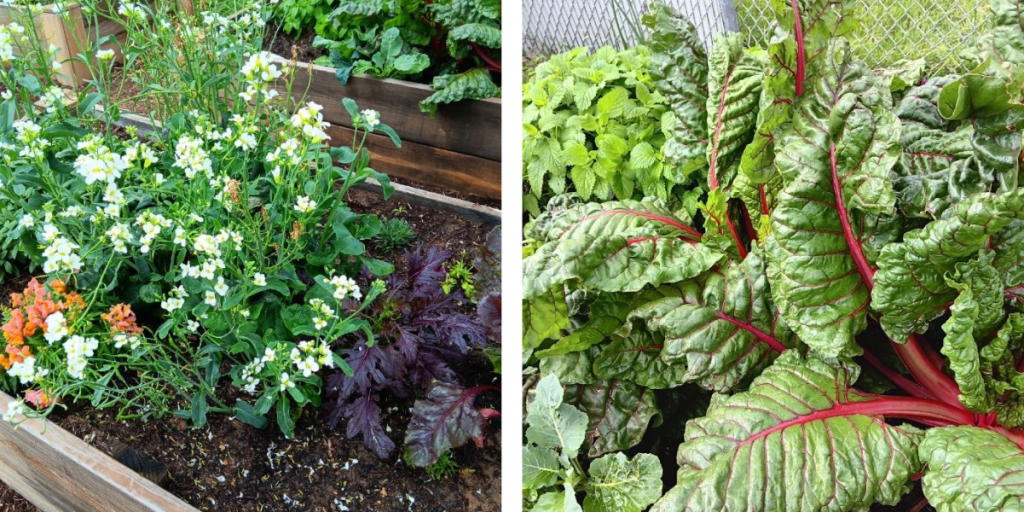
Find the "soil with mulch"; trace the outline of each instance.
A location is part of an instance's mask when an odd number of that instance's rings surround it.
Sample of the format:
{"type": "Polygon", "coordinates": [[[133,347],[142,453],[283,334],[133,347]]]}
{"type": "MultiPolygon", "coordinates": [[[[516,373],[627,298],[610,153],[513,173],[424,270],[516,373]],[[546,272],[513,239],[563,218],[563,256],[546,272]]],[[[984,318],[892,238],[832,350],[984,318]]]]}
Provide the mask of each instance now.
{"type": "MultiPolygon", "coordinates": [[[[414,398],[399,399],[383,394],[380,403],[383,422],[399,447],[391,460],[382,461],[364,447],[361,439],[345,439],[343,425],[337,430],[328,430],[325,410],[308,408],[298,420],[295,440],[286,440],[273,425],[261,431],[223,415],[212,415],[206,428],[193,431],[186,421],[174,416],[150,422],[118,421],[113,411],[96,411],[84,403],[54,414],[50,419],[104,452],[114,455],[127,446],[166,467],[168,476],[161,485],[198,509],[221,512],[332,511],[436,511],[495,512],[501,509],[501,436],[499,420],[490,422],[482,449],[472,444],[453,450],[450,457],[458,465],[453,475],[434,481],[423,470],[407,466],[399,457],[414,398]]],[[[417,244],[442,247],[458,255],[463,251],[471,252],[484,244],[489,227],[451,213],[393,200],[385,202],[378,193],[353,189],[346,201],[355,212],[408,220],[417,234],[417,244]]],[[[499,380],[485,354],[476,350],[459,372],[464,386],[495,385],[499,380]]],[[[0,512],[34,512],[38,510],[0,482],[0,512]]],[[[478,397],[477,405],[501,411],[500,393],[487,391],[478,397]]],[[[23,289],[27,277],[0,284],[0,290],[9,301],[10,292],[23,289]]],[[[401,255],[380,253],[371,241],[367,252],[402,267],[401,255]]],[[[235,396],[224,396],[226,403],[233,403],[235,396]]]]}

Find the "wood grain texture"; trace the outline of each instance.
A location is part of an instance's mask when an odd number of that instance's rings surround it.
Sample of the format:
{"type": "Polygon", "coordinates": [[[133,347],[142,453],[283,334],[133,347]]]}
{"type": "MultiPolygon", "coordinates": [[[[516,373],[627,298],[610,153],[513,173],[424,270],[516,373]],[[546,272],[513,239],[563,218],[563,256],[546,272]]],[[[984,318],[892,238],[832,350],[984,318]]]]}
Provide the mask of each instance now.
{"type": "MultiPolygon", "coordinates": [[[[0,422],[0,477],[6,484],[45,512],[198,512],[197,510],[51,422],[43,420],[29,420],[14,428],[6,422],[0,422]]],[[[13,399],[0,391],[0,411],[6,411],[13,399]]]]}
{"type": "MultiPolygon", "coordinates": [[[[367,138],[366,145],[371,155],[371,167],[390,176],[429,186],[442,187],[452,191],[489,199],[501,200],[501,166],[500,162],[424,145],[403,138],[401,148],[396,148],[391,139],[384,135],[370,134],[367,138]]],[[[347,145],[353,140],[353,129],[333,125],[326,131],[332,138],[332,143],[347,145]]]]}
{"type": "MultiPolygon", "coordinates": [[[[300,63],[295,67],[296,77],[293,95],[300,99],[309,83],[307,99],[323,105],[325,122],[352,128],[351,118],[340,101],[347,97],[356,101],[360,109],[372,109],[380,112],[382,121],[392,127],[403,139],[420,144],[501,162],[501,99],[469,100],[440,107],[434,117],[420,111],[419,102],[432,94],[433,90],[427,85],[391,79],[382,79],[353,75],[345,86],[335,78],[335,69],[308,63],[300,63]]],[[[288,61],[278,56],[279,64],[288,61]]]]}

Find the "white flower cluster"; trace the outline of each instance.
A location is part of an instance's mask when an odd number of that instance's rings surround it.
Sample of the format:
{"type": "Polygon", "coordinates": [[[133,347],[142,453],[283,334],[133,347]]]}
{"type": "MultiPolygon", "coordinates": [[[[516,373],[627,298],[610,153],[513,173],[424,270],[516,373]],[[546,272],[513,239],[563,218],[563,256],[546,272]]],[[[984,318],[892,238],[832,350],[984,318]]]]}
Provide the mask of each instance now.
{"type": "Polygon", "coordinates": [[[123,333],[119,333],[114,335],[113,339],[115,342],[114,348],[120,349],[127,345],[133,351],[139,348],[142,342],[142,338],[137,335],[130,335],[123,333]]]}
{"type": "Polygon", "coordinates": [[[66,324],[66,320],[64,314],[58,311],[51,314],[45,319],[45,329],[44,338],[51,346],[55,343],[60,341],[70,334],[66,324]]]}
{"type": "Polygon", "coordinates": [[[43,252],[43,255],[46,260],[43,266],[43,271],[47,273],[54,273],[59,271],[70,272],[76,272],[80,270],[82,266],[82,261],[79,255],[74,252],[80,246],[61,236],[55,239],[53,243],[46,247],[43,252]]]}
{"type": "Polygon", "coordinates": [[[269,103],[277,97],[278,93],[275,89],[271,89],[268,85],[284,75],[277,65],[271,63],[272,56],[269,52],[261,51],[250,56],[246,63],[240,71],[246,80],[246,90],[240,93],[239,97],[247,102],[251,102],[258,97],[262,98],[264,103],[269,103]]]}
{"type": "Polygon", "coordinates": [[[19,400],[10,404],[7,411],[3,414],[3,421],[13,423],[15,417],[25,414],[28,410],[23,400],[19,400]]]}
{"type": "Polygon", "coordinates": [[[20,362],[14,363],[11,367],[8,373],[12,376],[18,378],[22,385],[30,384],[44,378],[49,374],[49,370],[35,367],[36,358],[30,357],[20,362]]]}
{"type": "Polygon", "coordinates": [[[64,349],[68,359],[68,374],[73,377],[79,379],[83,379],[88,357],[92,357],[98,347],[98,341],[94,338],[83,338],[82,336],[74,335],[63,344],[64,349]]]}
{"type": "Polygon", "coordinates": [[[11,23],[7,25],[0,25],[0,64],[11,64],[16,58],[15,52],[16,44],[20,41],[24,41],[25,37],[25,28],[19,24],[15,23],[11,23]]]}
{"type": "Polygon", "coordinates": [[[149,253],[152,243],[159,235],[163,229],[168,228],[172,225],[171,221],[159,214],[154,214],[147,210],[142,213],[135,221],[135,225],[142,229],[143,235],[140,239],[141,246],[140,252],[144,254],[149,253]]]}
{"type": "Polygon", "coordinates": [[[243,368],[241,373],[241,377],[246,383],[242,388],[247,392],[251,394],[256,393],[257,387],[260,382],[258,375],[264,370],[266,363],[275,361],[277,357],[275,349],[267,347],[262,357],[254,360],[243,368]]]}
{"type": "Polygon", "coordinates": [[[73,167],[77,173],[84,177],[86,184],[90,185],[98,181],[105,181],[108,185],[114,183],[128,167],[128,164],[122,156],[113,151],[103,143],[101,138],[96,135],[92,135],[77,144],[77,149],[86,151],[77,157],[73,167]]]}
{"type": "Polygon", "coordinates": [[[317,144],[331,138],[323,131],[331,125],[323,121],[322,106],[312,101],[305,106],[299,109],[291,118],[291,124],[295,127],[301,129],[303,133],[312,143],[317,144]]]}
{"type": "Polygon", "coordinates": [[[345,276],[332,276],[328,282],[336,288],[333,295],[336,300],[341,301],[350,297],[356,300],[362,300],[362,294],[360,288],[354,279],[349,278],[345,276]]]}
{"type": "Polygon", "coordinates": [[[172,167],[183,169],[187,178],[192,179],[196,176],[201,173],[208,179],[213,179],[213,174],[212,161],[204,147],[204,143],[202,139],[183,136],[177,142],[175,148],[175,161],[172,167]]]}
{"type": "Polygon", "coordinates": [[[47,113],[53,114],[60,107],[64,105],[64,99],[65,97],[62,89],[58,86],[52,86],[41,95],[40,99],[47,113]]]}
{"type": "Polygon", "coordinates": [[[380,113],[375,110],[368,109],[361,111],[361,116],[366,125],[370,128],[371,132],[375,128],[380,124],[380,113]]]}
{"type": "Polygon", "coordinates": [[[336,317],[335,311],[330,306],[320,299],[316,298],[312,298],[309,303],[316,315],[313,320],[314,326],[318,332],[328,326],[328,320],[336,317]]]}
{"type": "Polygon", "coordinates": [[[40,159],[44,156],[44,151],[50,144],[49,140],[40,137],[41,127],[30,120],[24,119],[13,122],[13,126],[17,135],[16,140],[24,145],[18,156],[31,159],[40,159]]]}
{"type": "Polygon", "coordinates": [[[300,151],[300,146],[298,141],[292,137],[282,142],[280,146],[275,149],[273,153],[267,153],[266,160],[269,163],[275,163],[283,160],[290,165],[295,166],[300,164],[304,155],[300,151]],[[287,157],[286,160],[282,157],[287,157]]]}
{"type": "Polygon", "coordinates": [[[124,254],[128,253],[127,243],[131,242],[131,236],[129,227],[122,223],[116,223],[104,233],[113,245],[114,251],[124,254]]]}
{"type": "MultiPolygon", "coordinates": [[[[136,142],[126,148],[124,158],[127,163],[139,163],[143,169],[146,169],[158,161],[157,155],[146,143],[136,142]]],[[[159,177],[158,182],[162,181],[162,175],[158,174],[159,177]]]]}
{"type": "Polygon", "coordinates": [[[167,298],[164,299],[161,303],[161,307],[169,313],[171,313],[176,310],[182,308],[184,304],[184,299],[188,297],[188,293],[185,291],[184,287],[179,285],[171,290],[167,298]]]}
{"type": "Polygon", "coordinates": [[[137,21],[144,21],[149,18],[146,12],[140,5],[127,1],[122,1],[117,12],[124,17],[137,21]]]}
{"type": "Polygon", "coordinates": [[[333,355],[327,343],[315,344],[309,341],[304,341],[299,343],[298,347],[292,349],[289,357],[297,369],[305,377],[309,377],[320,370],[323,367],[334,368],[333,355]]]}
{"type": "Polygon", "coordinates": [[[309,198],[309,196],[299,196],[295,205],[294,209],[302,213],[309,213],[315,210],[317,203],[309,198]]]}

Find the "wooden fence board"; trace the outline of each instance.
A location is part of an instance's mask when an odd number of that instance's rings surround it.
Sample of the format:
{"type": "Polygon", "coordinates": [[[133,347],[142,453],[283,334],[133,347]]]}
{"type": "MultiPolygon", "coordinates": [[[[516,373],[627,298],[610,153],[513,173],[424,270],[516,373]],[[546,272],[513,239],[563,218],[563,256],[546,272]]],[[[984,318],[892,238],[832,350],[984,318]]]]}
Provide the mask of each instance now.
{"type": "MultiPolygon", "coordinates": [[[[29,420],[14,428],[8,422],[0,422],[0,479],[17,492],[45,512],[198,512],[196,509],[54,424],[44,420],[29,420]]],[[[13,399],[0,391],[0,411],[6,411],[13,399]]]]}
{"type": "MultiPolygon", "coordinates": [[[[501,163],[495,161],[428,146],[403,139],[401,148],[397,148],[388,136],[371,134],[366,138],[366,146],[371,155],[371,167],[390,176],[411,181],[425,185],[442,187],[453,191],[489,199],[501,200],[501,163]]],[[[327,131],[335,144],[348,145],[353,137],[353,129],[333,125],[327,131]]]]}

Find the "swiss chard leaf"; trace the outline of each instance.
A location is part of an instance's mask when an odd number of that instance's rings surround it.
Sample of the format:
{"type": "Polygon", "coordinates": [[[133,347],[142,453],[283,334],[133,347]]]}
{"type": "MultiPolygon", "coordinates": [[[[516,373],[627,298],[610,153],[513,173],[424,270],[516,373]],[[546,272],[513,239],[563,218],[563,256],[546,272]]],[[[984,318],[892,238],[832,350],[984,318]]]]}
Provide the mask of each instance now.
{"type": "Polygon", "coordinates": [[[1000,433],[971,426],[956,426],[931,429],[927,431],[919,449],[921,460],[927,464],[928,470],[923,477],[923,491],[929,502],[939,512],[958,512],[966,510],[981,512],[1012,511],[1024,510],[1024,495],[1019,491],[1024,482],[1024,454],[1019,446],[1000,433]]]}
{"type": "Polygon", "coordinates": [[[911,425],[892,426],[868,406],[870,400],[849,388],[853,375],[814,359],[803,361],[795,351],[788,351],[758,378],[746,392],[714,400],[706,416],[687,423],[685,442],[676,454],[680,465],[678,484],[653,507],[651,512],[669,512],[711,510],[786,510],[792,512],[866,509],[876,502],[895,505],[909,487],[910,477],[922,468],[916,452],[922,433],[911,425]]]}
{"type": "Polygon", "coordinates": [[[434,464],[445,452],[463,445],[471,440],[482,447],[487,418],[473,406],[477,395],[489,387],[480,387],[467,389],[456,385],[435,381],[428,390],[426,400],[417,400],[412,409],[412,417],[405,437],[406,451],[406,458],[413,466],[424,467],[434,464]]]}

